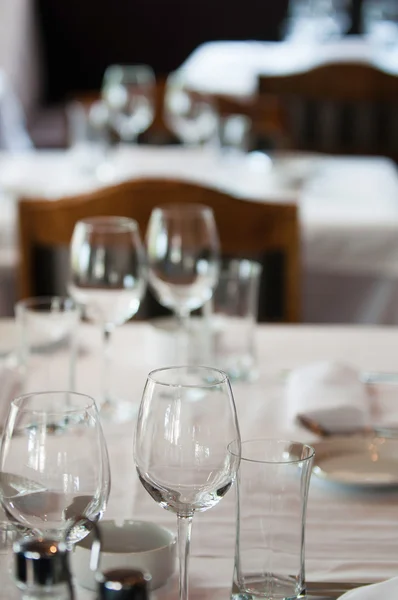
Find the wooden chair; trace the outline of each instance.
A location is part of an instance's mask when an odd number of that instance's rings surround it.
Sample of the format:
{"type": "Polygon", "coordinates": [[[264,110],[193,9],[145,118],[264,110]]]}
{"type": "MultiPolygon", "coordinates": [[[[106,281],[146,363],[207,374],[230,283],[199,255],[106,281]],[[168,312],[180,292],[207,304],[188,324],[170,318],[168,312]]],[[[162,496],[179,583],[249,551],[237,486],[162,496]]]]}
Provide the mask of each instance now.
{"type": "Polygon", "coordinates": [[[252,149],[261,149],[266,150],[271,149],[281,149],[286,146],[287,136],[287,125],[285,112],[277,98],[272,95],[266,95],[260,99],[255,95],[242,98],[219,94],[214,94],[213,97],[221,119],[227,118],[232,115],[246,115],[251,121],[252,126],[251,133],[251,145],[252,149]]]}
{"type": "Polygon", "coordinates": [[[262,259],[264,255],[273,256],[279,264],[272,276],[278,280],[281,288],[280,298],[282,306],[279,315],[271,316],[277,320],[292,322],[298,321],[300,312],[299,235],[298,213],[296,205],[263,203],[242,200],[217,190],[182,181],[155,179],[137,179],[99,190],[89,194],[52,201],[41,199],[21,199],[19,203],[19,236],[20,244],[19,289],[21,298],[36,294],[35,277],[36,251],[41,248],[68,247],[75,223],[80,219],[97,215],[120,215],[133,218],[138,222],[141,234],[145,232],[152,208],[169,203],[200,203],[210,206],[214,212],[220,237],[223,256],[256,257],[262,259]]]}
{"type": "Polygon", "coordinates": [[[398,159],[398,120],[396,107],[398,103],[398,77],[367,64],[339,63],[322,65],[304,72],[281,76],[260,76],[259,81],[259,97],[266,99],[269,95],[278,97],[283,104],[288,118],[291,144],[295,149],[353,154],[379,154],[398,159]]]}

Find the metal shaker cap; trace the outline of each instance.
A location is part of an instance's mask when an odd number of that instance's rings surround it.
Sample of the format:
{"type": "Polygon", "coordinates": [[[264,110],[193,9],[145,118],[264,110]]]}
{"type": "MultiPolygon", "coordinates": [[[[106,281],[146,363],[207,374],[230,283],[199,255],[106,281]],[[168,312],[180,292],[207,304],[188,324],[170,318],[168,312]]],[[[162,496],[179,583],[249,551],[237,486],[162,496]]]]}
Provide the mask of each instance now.
{"type": "Polygon", "coordinates": [[[69,584],[70,578],[70,574],[68,560],[68,551],[65,543],[39,537],[35,538],[26,538],[15,542],[13,546],[15,558],[15,575],[17,582],[28,587],[37,585],[42,586],[50,586],[65,582],[69,584]]]}
{"type": "Polygon", "coordinates": [[[149,596],[149,586],[151,579],[150,574],[134,569],[112,569],[102,573],[98,573],[96,577],[98,584],[98,600],[148,600],[149,596]]]}

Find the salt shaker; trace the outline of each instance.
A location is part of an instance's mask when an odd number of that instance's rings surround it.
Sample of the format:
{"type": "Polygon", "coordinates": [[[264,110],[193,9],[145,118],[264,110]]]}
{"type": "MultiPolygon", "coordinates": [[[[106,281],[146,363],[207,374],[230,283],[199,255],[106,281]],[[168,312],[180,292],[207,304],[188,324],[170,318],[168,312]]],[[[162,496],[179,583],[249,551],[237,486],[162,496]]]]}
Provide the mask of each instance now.
{"type": "Polygon", "coordinates": [[[151,580],[151,576],[147,573],[133,569],[126,569],[114,569],[98,573],[96,578],[98,583],[98,591],[97,600],[149,600],[149,584],[151,580]]]}
{"type": "Polygon", "coordinates": [[[15,560],[15,579],[17,587],[21,590],[22,600],[74,600],[74,594],[69,566],[69,552],[66,543],[39,537],[35,538],[25,538],[14,543],[13,547],[15,560]]]}

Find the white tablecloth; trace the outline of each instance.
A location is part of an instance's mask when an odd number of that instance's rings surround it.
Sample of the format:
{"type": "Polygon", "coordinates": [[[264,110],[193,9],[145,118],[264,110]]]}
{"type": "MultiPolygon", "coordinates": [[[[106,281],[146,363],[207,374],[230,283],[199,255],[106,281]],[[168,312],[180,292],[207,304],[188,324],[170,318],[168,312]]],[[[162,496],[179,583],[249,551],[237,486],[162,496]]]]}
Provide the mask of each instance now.
{"type": "Polygon", "coordinates": [[[398,73],[396,55],[372,44],[363,36],[348,36],[337,41],[321,43],[309,42],[305,44],[297,42],[230,41],[208,42],[199,46],[188,58],[179,69],[188,85],[199,91],[243,97],[252,95],[257,89],[257,80],[259,75],[283,75],[303,71],[330,62],[356,62],[375,65],[394,74],[398,73]]]}
{"type": "MultiPolygon", "coordinates": [[[[242,438],[289,436],[305,441],[311,438],[306,432],[286,426],[286,414],[284,400],[284,373],[297,366],[319,360],[339,359],[347,361],[355,367],[366,370],[396,370],[396,349],[398,345],[398,330],[370,328],[274,327],[260,326],[257,334],[260,370],[260,380],[254,384],[233,385],[237,406],[242,438]]],[[[387,578],[398,573],[398,537],[395,532],[398,519],[398,492],[393,490],[382,492],[357,492],[331,486],[313,478],[308,509],[307,544],[307,578],[331,580],[374,580],[387,578]]],[[[216,508],[195,516],[192,541],[191,582],[192,598],[224,599],[228,597],[232,578],[234,543],[234,494],[230,493],[216,508]]],[[[133,467],[132,448],[132,424],[121,427],[106,426],[112,466],[113,486],[107,517],[127,516],[154,520],[175,530],[175,517],[159,508],[143,489],[138,480],[133,467]]],[[[144,381],[146,370],[165,364],[154,350],[156,338],[146,324],[135,326],[127,326],[119,332],[121,344],[128,348],[136,370],[130,371],[130,384],[139,401],[144,381]],[[147,349],[138,357],[138,348],[147,349]]],[[[89,354],[85,365],[81,363],[80,381],[84,382],[84,391],[95,391],[90,377],[89,354]]],[[[174,583],[153,596],[164,599],[176,597],[176,577],[174,583]]]]}
{"type": "MultiPolygon", "coordinates": [[[[396,166],[387,159],[292,155],[276,156],[273,165],[262,156],[251,155],[231,161],[223,160],[212,150],[185,149],[180,147],[122,148],[115,157],[115,182],[126,178],[144,176],[178,177],[219,187],[237,195],[258,201],[295,202],[299,205],[302,240],[303,286],[303,319],[308,322],[353,322],[391,324],[398,323],[398,179],[396,166]]],[[[17,155],[0,154],[0,186],[4,191],[0,201],[0,276],[15,278],[16,249],[15,234],[16,198],[20,195],[42,196],[54,201],[62,195],[82,193],[105,185],[95,175],[79,170],[68,152],[39,152],[17,155]]],[[[4,315],[10,310],[9,299],[0,295],[4,315]]],[[[8,293],[12,295],[12,286],[7,286],[8,293]]]]}
{"type": "MultiPolygon", "coordinates": [[[[243,439],[258,437],[286,437],[309,441],[313,438],[303,430],[287,425],[284,392],[286,371],[314,361],[340,359],[359,369],[393,371],[396,367],[396,350],[398,346],[398,331],[394,328],[260,326],[257,333],[259,353],[260,377],[255,384],[237,384],[233,387],[243,439]]],[[[384,579],[398,574],[398,492],[395,488],[381,491],[357,491],[326,484],[313,477],[310,490],[307,525],[306,566],[308,580],[363,581],[384,579]]],[[[226,495],[217,507],[194,517],[190,586],[192,599],[224,600],[229,597],[232,578],[234,546],[234,492],[226,495]]],[[[133,464],[133,422],[123,425],[104,424],[110,455],[112,474],[112,489],[106,517],[149,519],[175,530],[175,517],[156,505],[138,481],[133,464]]],[[[119,343],[124,348],[130,364],[122,375],[132,397],[139,402],[148,370],[164,365],[157,352],[156,338],[149,324],[134,324],[119,328],[119,343]]],[[[83,351],[79,359],[78,378],[79,391],[98,395],[99,334],[87,324],[81,334],[83,351]]],[[[177,598],[177,573],[166,587],[160,589],[153,597],[165,600],[177,598]]],[[[79,600],[93,598],[88,592],[80,592],[79,600]]]]}

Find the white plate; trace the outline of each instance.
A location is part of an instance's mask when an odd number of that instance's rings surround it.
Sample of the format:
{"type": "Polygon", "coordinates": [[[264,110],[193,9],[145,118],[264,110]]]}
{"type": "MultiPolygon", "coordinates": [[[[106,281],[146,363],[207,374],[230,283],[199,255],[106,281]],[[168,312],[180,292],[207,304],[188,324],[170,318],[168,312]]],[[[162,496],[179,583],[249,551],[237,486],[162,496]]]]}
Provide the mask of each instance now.
{"type": "Polygon", "coordinates": [[[317,477],[339,484],[362,487],[391,487],[398,486],[398,439],[369,436],[338,436],[310,444],[315,448],[313,472],[317,477]]]}

